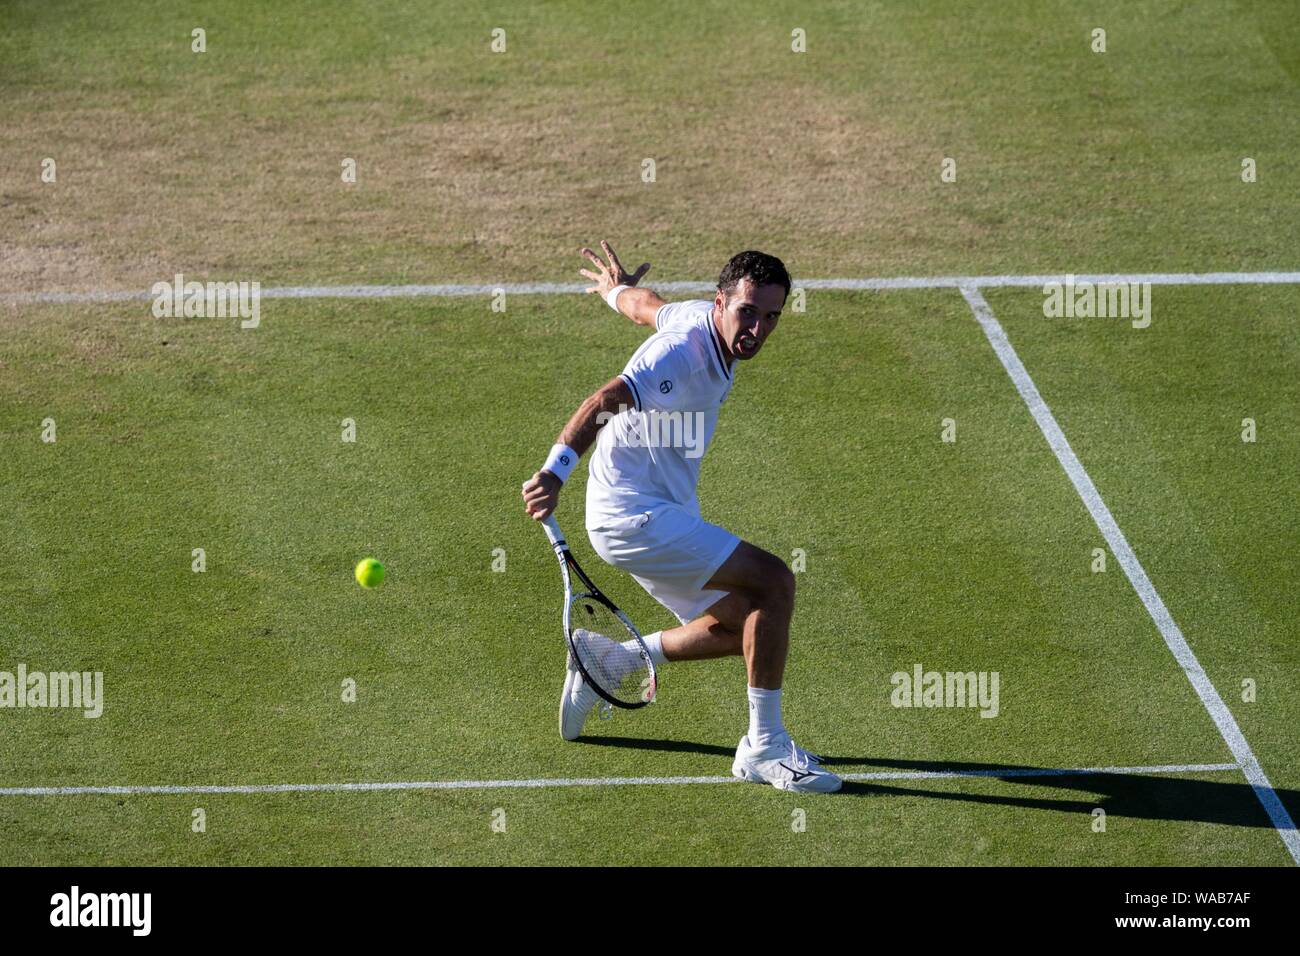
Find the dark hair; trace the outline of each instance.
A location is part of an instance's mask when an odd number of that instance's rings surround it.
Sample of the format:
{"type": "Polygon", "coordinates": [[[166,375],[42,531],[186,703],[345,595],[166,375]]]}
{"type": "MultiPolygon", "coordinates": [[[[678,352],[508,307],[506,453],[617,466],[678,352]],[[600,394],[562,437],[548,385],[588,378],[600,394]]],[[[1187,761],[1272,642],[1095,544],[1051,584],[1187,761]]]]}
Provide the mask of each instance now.
{"type": "Polygon", "coordinates": [[[730,294],[741,280],[748,278],[757,286],[768,285],[781,285],[788,297],[791,287],[791,280],[786,268],[779,258],[757,251],[749,250],[737,254],[731,258],[721,272],[718,282],[718,290],[730,294]]]}

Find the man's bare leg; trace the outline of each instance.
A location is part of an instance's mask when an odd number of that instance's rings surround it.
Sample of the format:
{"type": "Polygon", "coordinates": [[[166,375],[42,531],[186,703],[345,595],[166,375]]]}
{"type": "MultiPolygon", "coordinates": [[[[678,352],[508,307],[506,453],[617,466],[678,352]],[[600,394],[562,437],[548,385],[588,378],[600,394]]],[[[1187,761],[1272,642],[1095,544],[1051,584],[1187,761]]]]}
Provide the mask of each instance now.
{"type": "Polygon", "coordinates": [[[743,653],[743,636],[745,620],[750,609],[748,599],[738,592],[728,594],[720,599],[701,616],[681,626],[663,631],[661,639],[665,657],[671,661],[700,660],[739,655],[743,653]]]}
{"type": "Polygon", "coordinates": [[[705,586],[727,592],[700,617],[658,635],[663,656],[670,661],[713,658],[744,653],[748,676],[749,728],[737,748],[732,774],[747,781],[771,784],[782,790],[833,792],[841,788],[841,779],[820,765],[818,759],[794,745],[781,717],[781,688],[789,644],[789,628],[794,606],[795,578],[782,559],[743,541],[705,586]]]}
{"type": "Polygon", "coordinates": [[[742,541],[708,582],[705,588],[728,591],[727,595],[711,606],[705,614],[689,623],[662,633],[663,654],[669,661],[705,659],[744,654],[750,687],[778,690],[781,686],[789,641],[789,627],[794,605],[795,578],[783,561],[768,552],[742,541]]]}

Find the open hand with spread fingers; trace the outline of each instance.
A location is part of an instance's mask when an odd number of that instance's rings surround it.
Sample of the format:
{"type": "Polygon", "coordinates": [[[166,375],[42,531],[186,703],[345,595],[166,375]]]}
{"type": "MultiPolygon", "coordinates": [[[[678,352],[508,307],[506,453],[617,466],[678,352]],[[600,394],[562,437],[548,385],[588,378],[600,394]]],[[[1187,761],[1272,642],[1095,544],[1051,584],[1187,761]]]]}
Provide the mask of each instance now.
{"type": "Polygon", "coordinates": [[[640,265],[635,272],[630,274],[625,270],[614,251],[607,241],[602,241],[600,245],[608,260],[608,265],[590,248],[584,247],[579,251],[596,267],[597,271],[584,268],[579,272],[596,284],[584,290],[588,293],[598,293],[603,298],[613,289],[620,285],[635,286],[651,267],[648,262],[640,265]]]}

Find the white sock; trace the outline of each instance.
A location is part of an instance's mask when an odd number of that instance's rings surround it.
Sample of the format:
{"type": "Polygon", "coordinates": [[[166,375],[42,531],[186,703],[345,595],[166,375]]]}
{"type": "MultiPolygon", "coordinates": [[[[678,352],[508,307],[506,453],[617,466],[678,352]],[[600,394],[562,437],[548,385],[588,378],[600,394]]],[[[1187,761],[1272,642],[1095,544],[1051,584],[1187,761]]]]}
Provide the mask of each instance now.
{"type": "MultiPolygon", "coordinates": [[[[643,666],[641,657],[642,651],[640,644],[632,638],[621,643],[619,662],[616,666],[619,675],[626,674],[643,666]]],[[[661,640],[661,631],[643,638],[652,661],[657,669],[668,662],[663,654],[661,640]]]]}
{"type": "Polygon", "coordinates": [[[749,687],[747,692],[749,704],[749,726],[748,735],[751,746],[761,746],[773,738],[786,733],[781,716],[781,689],[768,689],[749,687]]]}
{"type": "Polygon", "coordinates": [[[660,668],[667,664],[668,660],[664,653],[662,645],[662,630],[645,636],[642,638],[650,654],[653,662],[656,668],[660,668]]]}

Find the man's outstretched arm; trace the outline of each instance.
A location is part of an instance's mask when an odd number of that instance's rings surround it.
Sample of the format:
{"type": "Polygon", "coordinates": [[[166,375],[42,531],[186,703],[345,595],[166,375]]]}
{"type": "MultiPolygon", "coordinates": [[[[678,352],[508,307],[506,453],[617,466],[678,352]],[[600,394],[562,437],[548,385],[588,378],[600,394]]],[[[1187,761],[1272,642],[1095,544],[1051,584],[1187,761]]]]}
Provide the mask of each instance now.
{"type": "Polygon", "coordinates": [[[594,285],[586,289],[586,293],[597,293],[618,311],[639,325],[654,328],[656,312],[666,303],[658,294],[649,289],[638,288],[637,284],[650,268],[650,263],[644,263],[632,274],[627,273],[609,243],[603,240],[600,245],[609,260],[608,264],[602,261],[593,250],[585,247],[579,251],[596,266],[597,271],[581,269],[580,274],[594,281],[594,285]],[[616,289],[621,289],[611,302],[610,293],[616,289]]]}
{"type": "Polygon", "coordinates": [[[572,416],[560,434],[544,466],[523,484],[522,494],[525,502],[525,511],[536,520],[543,520],[554,511],[558,503],[560,488],[581,457],[594,443],[600,428],[610,419],[625,409],[634,407],[633,395],[626,381],[621,377],[616,377],[587,398],[572,416]]]}

